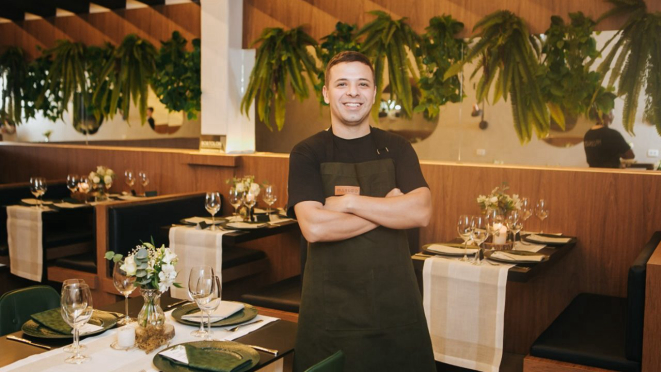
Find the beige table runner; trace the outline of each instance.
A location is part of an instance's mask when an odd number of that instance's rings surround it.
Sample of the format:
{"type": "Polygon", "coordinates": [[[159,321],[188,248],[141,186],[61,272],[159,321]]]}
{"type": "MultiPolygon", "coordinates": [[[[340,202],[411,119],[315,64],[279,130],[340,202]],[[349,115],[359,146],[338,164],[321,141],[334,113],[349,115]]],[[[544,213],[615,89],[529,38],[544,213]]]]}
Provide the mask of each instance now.
{"type": "Polygon", "coordinates": [[[498,371],[502,358],[505,299],[508,269],[513,265],[502,264],[496,267],[485,262],[479,266],[455,260],[434,257],[425,260],[423,271],[424,300],[423,304],[433,345],[435,360],[449,364],[481,371],[498,371]]]}
{"type": "Polygon", "coordinates": [[[212,266],[216,272],[216,274],[222,281],[222,236],[230,231],[219,230],[201,229],[196,227],[180,226],[176,226],[169,229],[169,248],[177,255],[179,260],[176,266],[178,275],[175,281],[181,284],[183,288],[171,287],[171,296],[175,298],[189,300],[187,288],[188,288],[188,280],[191,268],[197,266],[212,266]]]}
{"type": "Polygon", "coordinates": [[[16,206],[7,206],[7,222],[8,244],[11,274],[31,280],[41,282],[43,273],[42,214],[42,210],[34,207],[16,206]]]}

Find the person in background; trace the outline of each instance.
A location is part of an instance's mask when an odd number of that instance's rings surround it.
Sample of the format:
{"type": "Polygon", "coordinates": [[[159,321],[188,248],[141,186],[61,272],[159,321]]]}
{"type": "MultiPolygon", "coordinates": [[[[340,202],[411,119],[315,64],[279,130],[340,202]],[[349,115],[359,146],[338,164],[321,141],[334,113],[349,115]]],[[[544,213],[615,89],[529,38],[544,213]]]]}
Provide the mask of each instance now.
{"type": "Polygon", "coordinates": [[[152,107],[148,107],[147,112],[147,120],[150,127],[154,130],[155,130],[155,121],[153,117],[154,108],[152,107]]]}
{"type": "Polygon", "coordinates": [[[630,147],[619,132],[608,127],[613,122],[613,115],[612,111],[607,114],[599,115],[598,111],[592,108],[589,115],[591,119],[596,120],[596,124],[584,135],[584,145],[587,161],[590,167],[601,168],[620,168],[620,158],[625,159],[634,159],[635,155],[630,147]]]}
{"type": "Polygon", "coordinates": [[[376,93],[374,70],[368,58],[357,52],[341,52],[328,63],[323,95],[330,108],[331,127],[295,145],[290,157],[288,189],[288,214],[297,218],[303,234],[309,243],[304,275],[293,371],[303,371],[340,350],[346,355],[345,371],[404,371],[431,372],[436,370],[430,337],[412,264],[405,229],[426,226],[431,216],[431,193],[423,176],[415,150],[404,138],[370,126],[369,117],[376,93]]]}

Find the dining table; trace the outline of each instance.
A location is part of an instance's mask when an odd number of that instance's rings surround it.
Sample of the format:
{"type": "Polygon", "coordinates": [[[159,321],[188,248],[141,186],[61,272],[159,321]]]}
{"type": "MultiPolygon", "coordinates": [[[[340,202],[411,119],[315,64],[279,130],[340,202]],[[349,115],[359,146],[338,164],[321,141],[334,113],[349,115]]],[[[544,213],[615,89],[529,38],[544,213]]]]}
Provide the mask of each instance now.
{"type": "MultiPolygon", "coordinates": [[[[251,368],[243,372],[259,370],[274,363],[282,363],[284,358],[293,353],[297,328],[297,324],[289,321],[279,319],[271,322],[233,341],[247,345],[254,345],[268,349],[277,350],[277,356],[272,353],[258,350],[259,362],[251,368]]],[[[8,336],[13,336],[25,339],[53,349],[61,348],[71,343],[71,339],[57,339],[32,337],[24,334],[22,330],[0,337],[0,370],[12,370],[12,363],[19,362],[26,358],[49,351],[43,348],[11,340],[8,336]]],[[[165,313],[185,305],[178,300],[171,297],[166,293],[161,298],[161,304],[165,313]]],[[[136,317],[142,306],[144,300],[140,297],[129,298],[129,316],[136,317]]],[[[123,300],[100,308],[102,310],[120,314],[124,312],[124,304],[123,300]]],[[[140,359],[143,364],[153,359],[162,348],[156,350],[146,354],[140,359]]],[[[108,349],[108,352],[116,353],[120,359],[125,351],[108,349]]],[[[116,332],[113,328],[100,335],[89,337],[102,337],[108,332],[116,332]]],[[[108,366],[108,371],[114,371],[117,366],[108,366]]],[[[85,364],[81,364],[77,370],[85,370],[85,364]]],[[[198,326],[184,326],[192,331],[198,326]]],[[[64,367],[65,354],[61,354],[62,363],[64,367]]],[[[158,370],[153,364],[151,370],[158,370]]],[[[103,372],[101,369],[94,372],[103,372]]]]}

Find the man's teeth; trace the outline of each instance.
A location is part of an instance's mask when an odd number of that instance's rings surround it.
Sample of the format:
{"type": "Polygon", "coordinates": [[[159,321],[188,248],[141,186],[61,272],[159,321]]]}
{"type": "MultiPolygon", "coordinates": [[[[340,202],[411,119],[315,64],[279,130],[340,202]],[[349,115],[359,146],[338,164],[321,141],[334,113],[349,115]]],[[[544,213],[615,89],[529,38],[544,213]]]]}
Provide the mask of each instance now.
{"type": "Polygon", "coordinates": [[[361,105],[358,103],[345,103],[346,106],[354,107],[358,107],[361,105]]]}

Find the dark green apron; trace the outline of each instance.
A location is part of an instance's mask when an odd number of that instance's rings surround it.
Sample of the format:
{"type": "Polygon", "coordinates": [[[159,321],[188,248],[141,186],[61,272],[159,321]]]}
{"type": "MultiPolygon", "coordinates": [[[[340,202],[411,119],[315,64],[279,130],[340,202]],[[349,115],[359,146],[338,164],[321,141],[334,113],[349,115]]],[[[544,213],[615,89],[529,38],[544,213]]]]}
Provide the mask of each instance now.
{"type": "MultiPolygon", "coordinates": [[[[341,349],[346,356],[345,371],[365,371],[372,372],[393,371],[430,372],[436,370],[421,298],[414,273],[405,231],[379,227],[369,232],[344,241],[309,244],[303,284],[303,290],[295,352],[295,371],[303,371],[341,349]]],[[[386,158],[357,164],[332,162],[320,164],[326,198],[335,195],[335,186],[359,186],[361,195],[383,197],[396,186],[395,169],[392,159],[386,158]]],[[[332,142],[328,151],[332,151],[332,142]]]]}

